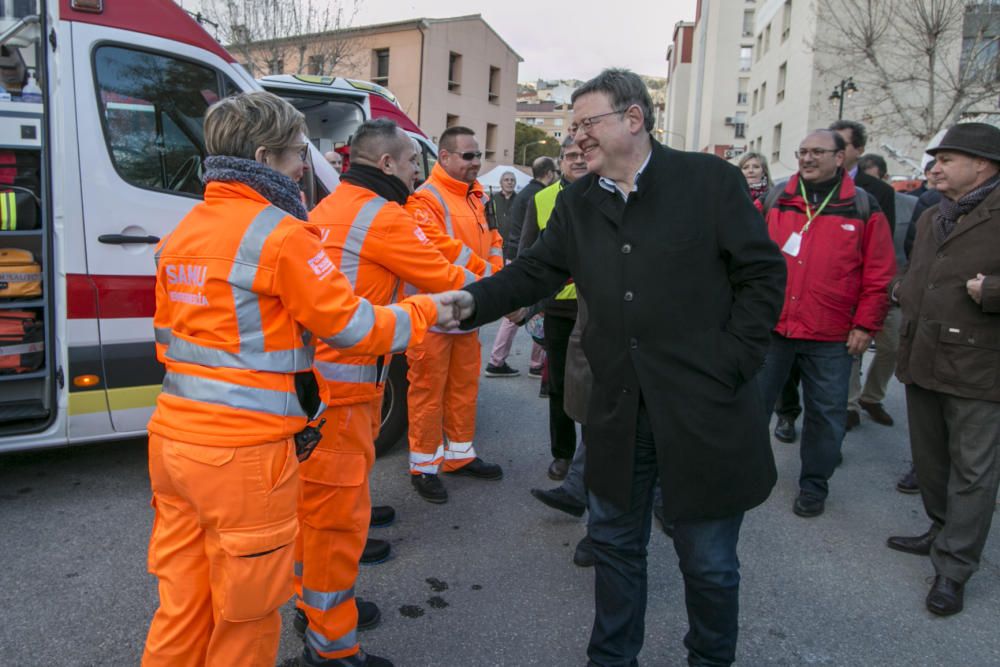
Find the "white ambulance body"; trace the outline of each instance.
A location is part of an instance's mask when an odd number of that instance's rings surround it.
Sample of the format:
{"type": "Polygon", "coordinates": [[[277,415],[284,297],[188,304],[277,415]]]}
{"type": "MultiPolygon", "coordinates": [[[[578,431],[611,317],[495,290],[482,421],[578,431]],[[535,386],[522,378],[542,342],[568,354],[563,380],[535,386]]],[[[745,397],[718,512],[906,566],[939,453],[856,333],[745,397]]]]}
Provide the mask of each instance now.
{"type": "MultiPolygon", "coordinates": [[[[13,99],[0,102],[0,193],[5,192],[4,173],[21,175],[22,165],[40,161],[37,194],[41,204],[36,229],[0,230],[0,248],[23,248],[35,254],[43,274],[41,295],[25,299],[0,297],[0,310],[34,313],[45,328],[45,356],[41,366],[28,372],[0,372],[0,452],[143,435],[160,387],[164,369],[156,362],[152,334],[154,267],[153,248],[200,199],[203,151],[202,118],[209,104],[231,93],[261,88],[212,37],[171,0],[0,0],[0,81],[13,99]],[[41,96],[32,95],[31,80],[37,81],[41,96]]],[[[338,176],[313,147],[310,195],[321,196],[336,186],[338,176]]]]}

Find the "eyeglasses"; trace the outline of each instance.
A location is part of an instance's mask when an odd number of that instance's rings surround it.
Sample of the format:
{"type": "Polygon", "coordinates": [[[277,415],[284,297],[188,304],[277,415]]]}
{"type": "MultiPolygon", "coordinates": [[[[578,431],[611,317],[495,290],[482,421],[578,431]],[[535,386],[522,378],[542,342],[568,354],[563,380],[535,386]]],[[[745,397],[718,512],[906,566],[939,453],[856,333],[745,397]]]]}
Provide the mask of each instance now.
{"type": "Polygon", "coordinates": [[[822,158],[826,154],[839,152],[839,149],[808,148],[797,150],[794,154],[797,159],[802,159],[808,157],[822,158]]]}
{"type": "Polygon", "coordinates": [[[465,161],[471,161],[474,159],[478,159],[482,157],[483,153],[479,151],[468,151],[470,152],[457,153],[453,153],[461,157],[465,161]]]}
{"type": "Polygon", "coordinates": [[[563,155],[563,159],[573,162],[583,159],[583,153],[578,151],[568,152],[563,155]]]}
{"type": "Polygon", "coordinates": [[[626,108],[595,115],[583,119],[578,123],[573,123],[569,126],[568,130],[571,136],[576,134],[581,129],[588,132],[603,118],[615,114],[624,114],[630,107],[626,107],[626,108]]]}

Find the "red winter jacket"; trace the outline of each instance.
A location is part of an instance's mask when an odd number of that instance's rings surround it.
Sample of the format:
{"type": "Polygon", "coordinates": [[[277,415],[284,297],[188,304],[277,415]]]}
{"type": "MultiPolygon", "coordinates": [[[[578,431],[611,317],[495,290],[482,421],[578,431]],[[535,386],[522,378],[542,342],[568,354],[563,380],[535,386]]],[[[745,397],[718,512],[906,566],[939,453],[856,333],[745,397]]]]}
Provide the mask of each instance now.
{"type": "Polygon", "coordinates": [[[807,221],[804,201],[799,190],[799,178],[797,174],[790,178],[783,192],[767,213],[766,220],[771,238],[783,251],[788,273],[784,304],[775,332],[787,338],[826,341],[845,341],[852,328],[860,327],[874,332],[880,330],[888,308],[887,287],[896,271],[893,243],[886,218],[870,195],[870,214],[867,221],[863,220],[855,205],[856,186],[848,174],[844,175],[838,191],[802,237],[798,254],[794,257],[785,252],[787,241],[793,232],[801,232],[807,221]]]}

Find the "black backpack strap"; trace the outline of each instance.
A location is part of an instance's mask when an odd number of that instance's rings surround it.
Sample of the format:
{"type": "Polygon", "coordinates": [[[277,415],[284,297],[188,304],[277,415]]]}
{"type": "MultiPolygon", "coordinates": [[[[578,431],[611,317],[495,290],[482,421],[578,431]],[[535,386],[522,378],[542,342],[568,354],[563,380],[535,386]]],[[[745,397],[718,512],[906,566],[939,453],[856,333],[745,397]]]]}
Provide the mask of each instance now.
{"type": "Polygon", "coordinates": [[[773,187],[769,190],[765,196],[762,208],[763,208],[762,214],[766,221],[768,213],[773,207],[783,192],[788,183],[787,179],[775,183],[773,187]]]}
{"type": "Polygon", "coordinates": [[[870,195],[863,189],[857,186],[856,185],[855,202],[856,209],[864,222],[867,223],[871,214],[870,195]]]}

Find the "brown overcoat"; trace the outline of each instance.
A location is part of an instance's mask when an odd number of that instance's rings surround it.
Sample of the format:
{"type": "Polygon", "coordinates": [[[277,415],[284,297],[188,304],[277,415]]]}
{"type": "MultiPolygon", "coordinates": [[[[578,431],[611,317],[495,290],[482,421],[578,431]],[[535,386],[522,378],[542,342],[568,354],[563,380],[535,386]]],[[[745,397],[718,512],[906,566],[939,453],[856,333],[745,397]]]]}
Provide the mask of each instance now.
{"type": "Polygon", "coordinates": [[[938,206],[927,209],[917,222],[916,237],[907,269],[892,285],[902,310],[901,337],[897,365],[897,376],[901,382],[961,397],[1000,402],[1000,188],[997,188],[976,208],[959,220],[957,226],[943,242],[939,242],[933,221],[938,206]],[[985,275],[981,305],[977,303],[967,294],[966,282],[980,273],[985,275]]]}

